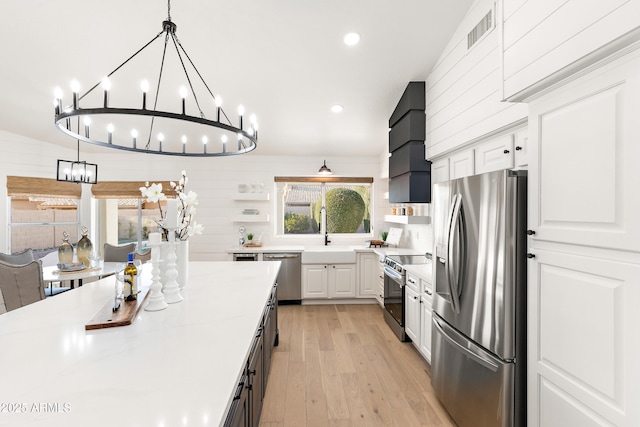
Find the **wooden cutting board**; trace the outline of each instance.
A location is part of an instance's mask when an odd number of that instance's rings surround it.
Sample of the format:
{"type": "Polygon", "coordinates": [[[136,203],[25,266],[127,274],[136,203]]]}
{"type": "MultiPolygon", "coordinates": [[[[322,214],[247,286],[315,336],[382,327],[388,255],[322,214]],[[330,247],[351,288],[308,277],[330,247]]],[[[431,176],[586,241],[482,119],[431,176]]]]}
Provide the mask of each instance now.
{"type": "Polygon", "coordinates": [[[136,301],[121,301],[120,307],[117,311],[113,312],[114,298],[111,297],[85,326],[85,330],[90,330],[131,325],[144,303],[149,291],[149,287],[141,288],[136,301]]]}

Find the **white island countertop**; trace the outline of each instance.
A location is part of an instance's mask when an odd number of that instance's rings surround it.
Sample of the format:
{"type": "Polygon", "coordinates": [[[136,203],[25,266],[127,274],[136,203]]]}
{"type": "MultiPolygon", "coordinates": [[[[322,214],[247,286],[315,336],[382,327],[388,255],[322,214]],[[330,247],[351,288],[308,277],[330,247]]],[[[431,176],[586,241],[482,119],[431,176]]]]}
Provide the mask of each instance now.
{"type": "MultiPolygon", "coordinates": [[[[280,267],[280,262],[241,263],[227,262],[191,262],[189,273],[190,281],[183,291],[184,301],[157,312],[141,311],[132,325],[85,332],[84,326],[105,303],[113,297],[115,278],[110,277],[7,313],[0,316],[0,406],[0,426],[155,426],[217,426],[223,423],[248,355],[251,344],[280,267]]],[[[149,275],[146,269],[142,279],[149,280],[149,275]]]]}

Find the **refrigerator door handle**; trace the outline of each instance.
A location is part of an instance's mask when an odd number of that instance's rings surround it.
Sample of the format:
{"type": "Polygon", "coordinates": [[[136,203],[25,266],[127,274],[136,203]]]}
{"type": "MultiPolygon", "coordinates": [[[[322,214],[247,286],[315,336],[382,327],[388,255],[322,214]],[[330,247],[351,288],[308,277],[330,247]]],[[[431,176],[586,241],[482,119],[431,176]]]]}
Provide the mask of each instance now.
{"type": "Polygon", "coordinates": [[[465,337],[460,336],[455,330],[444,324],[435,315],[433,318],[433,324],[438,333],[451,344],[463,353],[475,361],[491,371],[495,372],[499,369],[501,361],[490,356],[473,344],[465,337]]]}
{"type": "Polygon", "coordinates": [[[463,246],[454,257],[454,247],[459,247],[464,243],[464,239],[458,239],[458,246],[453,245],[456,243],[457,227],[461,227],[459,231],[463,232],[463,224],[460,224],[460,220],[462,211],[462,195],[456,194],[453,201],[449,226],[449,230],[447,254],[447,277],[450,299],[454,313],[460,313],[460,304],[459,297],[460,293],[459,284],[461,280],[461,272],[460,268],[463,264],[465,254],[465,250],[463,246]],[[454,277],[454,264],[456,269],[454,277]]]}

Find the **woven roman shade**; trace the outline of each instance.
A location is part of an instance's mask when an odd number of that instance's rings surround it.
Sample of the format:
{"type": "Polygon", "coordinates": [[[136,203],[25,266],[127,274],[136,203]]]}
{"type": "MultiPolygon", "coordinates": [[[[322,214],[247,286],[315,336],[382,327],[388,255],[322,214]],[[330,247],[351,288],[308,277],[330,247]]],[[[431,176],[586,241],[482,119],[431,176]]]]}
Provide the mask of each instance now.
{"type": "MultiPolygon", "coordinates": [[[[130,198],[141,198],[140,187],[146,186],[144,181],[102,181],[90,187],[94,198],[103,199],[110,199],[117,198],[121,199],[130,198]]],[[[170,181],[153,181],[153,183],[161,183],[163,192],[168,198],[173,198],[170,181]]]]}
{"type": "Polygon", "coordinates": [[[58,181],[54,179],[11,176],[7,176],[7,195],[11,197],[57,197],[71,199],[77,199],[81,198],[82,187],[79,184],[58,181]]]}

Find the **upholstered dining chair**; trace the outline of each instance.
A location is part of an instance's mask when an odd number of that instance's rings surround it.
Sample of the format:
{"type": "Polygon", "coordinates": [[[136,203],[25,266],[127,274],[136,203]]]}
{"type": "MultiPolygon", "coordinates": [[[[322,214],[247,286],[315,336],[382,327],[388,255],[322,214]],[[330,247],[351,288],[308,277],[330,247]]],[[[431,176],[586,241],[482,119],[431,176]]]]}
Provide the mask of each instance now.
{"type": "Polygon", "coordinates": [[[151,259],[151,248],[148,248],[147,250],[142,253],[135,252],[134,255],[134,260],[140,260],[143,264],[151,259]]]}
{"type": "Polygon", "coordinates": [[[23,265],[13,265],[0,260],[0,288],[2,292],[6,310],[10,311],[21,307],[44,299],[45,297],[41,262],[37,260],[23,265]]]}
{"type": "Polygon", "coordinates": [[[17,265],[24,265],[30,262],[34,261],[33,251],[30,247],[21,252],[14,254],[8,254],[0,253],[0,260],[10,264],[17,265]]]}
{"type": "Polygon", "coordinates": [[[0,289],[0,314],[3,314],[7,312],[1,287],[0,289]]]}
{"type": "Polygon", "coordinates": [[[104,262],[128,262],[128,254],[135,251],[136,243],[131,243],[119,246],[112,245],[106,242],[103,247],[104,262]]]}

